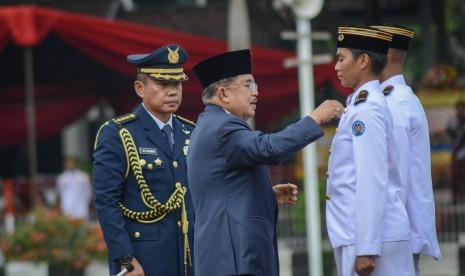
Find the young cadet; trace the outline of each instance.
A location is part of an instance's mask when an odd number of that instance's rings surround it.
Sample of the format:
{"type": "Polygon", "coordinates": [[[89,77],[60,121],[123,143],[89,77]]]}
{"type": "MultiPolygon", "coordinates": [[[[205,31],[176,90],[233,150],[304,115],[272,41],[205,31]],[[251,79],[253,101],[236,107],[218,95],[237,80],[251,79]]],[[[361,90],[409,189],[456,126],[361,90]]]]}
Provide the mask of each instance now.
{"type": "Polygon", "coordinates": [[[193,123],[173,114],[179,108],[182,98],[182,82],[188,79],[181,66],[187,61],[188,55],[185,49],[178,45],[172,44],[160,48],[150,54],[139,54],[127,56],[128,62],[137,66],[137,78],[134,83],[135,91],[142,101],[135,112],[118,117],[104,124],[97,135],[95,146],[93,171],[94,181],[95,207],[108,249],[110,273],[115,275],[131,262],[135,268],[129,275],[134,276],[152,275],[168,276],[195,275],[191,265],[194,259],[190,251],[192,247],[194,215],[187,177],[186,156],[191,133],[194,128],[193,123]]]}
{"type": "Polygon", "coordinates": [[[406,205],[410,223],[412,249],[416,274],[419,275],[419,257],[421,253],[429,255],[439,260],[441,256],[436,233],[435,210],[431,174],[429,132],[427,118],[421,103],[410,87],[406,84],[403,74],[403,67],[414,31],[402,26],[393,26],[377,25],[372,27],[391,33],[393,37],[389,47],[387,64],[380,76],[381,88],[384,94],[393,117],[395,140],[399,154],[399,166],[402,180],[408,193],[402,200],[406,205]]]}
{"type": "Polygon", "coordinates": [[[340,26],[338,30],[336,73],[343,86],[355,90],[347,99],[347,105],[341,118],[331,146],[331,154],[329,159],[326,204],[327,227],[330,240],[334,251],[339,276],[363,275],[380,275],[384,276],[401,275],[414,275],[413,261],[411,256],[409,223],[406,210],[402,200],[406,192],[401,183],[397,166],[397,149],[395,148],[392,117],[379,84],[379,76],[386,64],[388,48],[392,37],[390,33],[364,26],[340,26]]]}

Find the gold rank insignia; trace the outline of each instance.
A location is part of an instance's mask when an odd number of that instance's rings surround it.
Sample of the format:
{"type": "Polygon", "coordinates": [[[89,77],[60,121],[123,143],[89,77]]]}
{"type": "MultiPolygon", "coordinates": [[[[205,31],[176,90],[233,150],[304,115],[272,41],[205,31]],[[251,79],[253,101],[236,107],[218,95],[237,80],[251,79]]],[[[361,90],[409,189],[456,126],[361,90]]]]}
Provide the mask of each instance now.
{"type": "Polygon", "coordinates": [[[355,99],[354,104],[355,105],[360,104],[358,103],[365,102],[367,99],[368,95],[368,91],[366,90],[362,90],[357,96],[355,99]]]}
{"type": "Polygon", "coordinates": [[[383,91],[383,93],[385,96],[389,94],[390,94],[390,91],[391,93],[394,87],[392,85],[388,85],[390,86],[385,87],[383,91]]]}
{"type": "Polygon", "coordinates": [[[162,164],[162,159],[161,161],[158,157],[154,162],[156,165],[157,166],[161,166],[162,164]]]}
{"type": "Polygon", "coordinates": [[[188,139],[186,139],[185,144],[188,145],[190,144],[190,140],[188,139]]]}
{"type": "Polygon", "coordinates": [[[168,57],[167,57],[170,63],[175,64],[177,64],[179,61],[179,57],[178,50],[179,52],[179,47],[174,50],[174,51],[168,47],[167,46],[168,53],[168,57]]]}

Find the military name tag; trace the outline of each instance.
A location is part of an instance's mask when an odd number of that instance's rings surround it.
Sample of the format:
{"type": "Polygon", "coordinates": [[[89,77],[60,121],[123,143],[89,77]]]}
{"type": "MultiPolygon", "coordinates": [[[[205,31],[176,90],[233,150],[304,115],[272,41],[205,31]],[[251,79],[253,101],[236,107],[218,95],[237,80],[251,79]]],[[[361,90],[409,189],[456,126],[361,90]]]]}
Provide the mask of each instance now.
{"type": "Polygon", "coordinates": [[[141,148],[143,147],[139,148],[139,153],[142,154],[158,155],[157,148],[141,148]]]}

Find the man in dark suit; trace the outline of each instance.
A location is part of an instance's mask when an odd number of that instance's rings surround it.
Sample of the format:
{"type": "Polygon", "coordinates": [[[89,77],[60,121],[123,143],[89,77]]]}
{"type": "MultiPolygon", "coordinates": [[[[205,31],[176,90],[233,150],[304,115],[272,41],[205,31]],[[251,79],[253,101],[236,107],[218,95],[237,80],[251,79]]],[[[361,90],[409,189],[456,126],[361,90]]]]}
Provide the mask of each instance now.
{"type": "Polygon", "coordinates": [[[142,99],[142,103],[135,112],[115,118],[104,124],[97,135],[94,156],[94,184],[95,206],[109,252],[109,264],[111,274],[116,274],[131,262],[136,269],[128,275],[158,275],[163,276],[194,275],[191,263],[193,259],[190,252],[193,242],[193,232],[194,214],[187,181],[186,156],[191,132],[194,127],[193,123],[173,114],[181,105],[182,89],[181,82],[187,80],[182,66],[188,58],[187,52],[180,45],[167,45],[149,54],[128,55],[128,62],[137,65],[137,79],[134,83],[135,92],[142,99]]]}
{"type": "Polygon", "coordinates": [[[194,66],[194,72],[204,88],[202,98],[206,108],[199,118],[198,124],[192,134],[187,160],[189,178],[196,215],[194,241],[195,263],[195,274],[213,276],[238,275],[273,276],[280,274],[277,248],[276,225],[278,210],[276,196],[283,195],[274,191],[266,165],[279,164],[307,145],[324,135],[319,124],[339,117],[344,108],[338,101],[326,101],[309,115],[278,133],[268,134],[252,130],[246,121],[255,114],[258,92],[252,73],[251,54],[248,49],[221,54],[207,59],[194,66]]]}

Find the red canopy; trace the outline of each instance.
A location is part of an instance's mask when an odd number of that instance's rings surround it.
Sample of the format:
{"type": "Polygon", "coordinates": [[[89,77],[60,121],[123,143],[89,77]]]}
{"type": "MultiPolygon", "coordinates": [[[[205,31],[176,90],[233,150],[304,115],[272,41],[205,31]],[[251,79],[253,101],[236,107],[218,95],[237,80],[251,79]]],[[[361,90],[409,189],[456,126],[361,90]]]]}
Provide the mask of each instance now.
{"type": "MultiPolygon", "coordinates": [[[[24,105],[24,87],[22,76],[12,75],[23,71],[14,69],[21,66],[22,62],[21,47],[33,47],[35,68],[38,72],[35,75],[36,126],[38,139],[48,138],[60,132],[62,128],[83,115],[87,109],[101,99],[106,97],[119,113],[130,112],[139,100],[134,94],[131,82],[135,75],[135,67],[127,63],[126,56],[135,53],[148,53],[164,45],[172,43],[183,45],[189,53],[189,59],[185,69],[191,80],[183,83],[183,103],[179,113],[195,121],[203,107],[200,94],[202,90],[191,69],[194,64],[207,57],[227,51],[226,42],[197,35],[188,34],[170,30],[73,13],[65,12],[34,6],[14,6],[0,8],[0,122],[5,133],[0,136],[0,147],[21,144],[26,141],[26,125],[24,105]],[[74,79],[69,75],[61,75],[63,69],[71,71],[78,68],[80,72],[90,71],[97,79],[74,79]],[[64,76],[59,79],[53,79],[50,75],[64,76]],[[101,64],[106,73],[99,73],[101,64]],[[65,64],[69,57],[73,64],[65,64]],[[97,60],[99,64],[91,63],[97,60]]],[[[260,87],[259,103],[256,121],[257,127],[263,127],[271,124],[298,107],[298,85],[296,69],[284,69],[282,63],[285,58],[295,56],[295,52],[256,46],[252,46],[254,76],[260,87]]],[[[344,94],[334,72],[334,64],[315,66],[315,84],[319,85],[329,82],[344,94]]]]}

